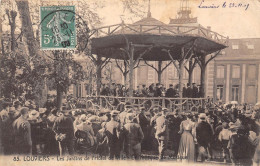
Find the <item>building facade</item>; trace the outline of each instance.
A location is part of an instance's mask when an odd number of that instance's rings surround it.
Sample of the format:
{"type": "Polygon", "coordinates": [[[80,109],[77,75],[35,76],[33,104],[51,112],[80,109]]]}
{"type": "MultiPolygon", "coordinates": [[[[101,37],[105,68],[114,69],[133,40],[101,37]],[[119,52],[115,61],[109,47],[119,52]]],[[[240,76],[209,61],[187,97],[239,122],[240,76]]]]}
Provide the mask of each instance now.
{"type": "Polygon", "coordinates": [[[213,91],[215,100],[221,100],[225,102],[232,101],[237,101],[240,103],[247,103],[254,104],[260,101],[260,42],[260,38],[252,39],[248,39],[245,38],[241,39],[231,39],[229,42],[229,47],[222,51],[222,55],[214,59],[214,68],[213,85],[214,83],[213,91]]]}
{"type": "MultiPolygon", "coordinates": [[[[229,47],[223,50],[221,54],[209,63],[206,70],[206,92],[207,96],[211,97],[216,101],[220,100],[224,102],[237,101],[240,103],[247,103],[254,104],[260,101],[260,38],[250,39],[243,38],[241,39],[229,39],[229,47]]],[[[139,85],[144,85],[149,86],[150,84],[158,82],[158,77],[156,71],[142,62],[141,61],[139,67],[134,70],[134,85],[135,89],[139,85]]],[[[168,88],[170,84],[174,85],[178,84],[178,74],[175,66],[172,64],[165,69],[165,70],[162,74],[162,83],[168,88]]],[[[112,83],[125,84],[123,75],[117,66],[115,62],[111,62],[111,77],[109,81],[104,79],[103,78],[102,83],[108,84],[112,83]]],[[[83,97],[90,94],[86,91],[90,85],[82,82],[70,89],[76,97],[83,97]]],[[[194,68],[193,77],[193,82],[199,85],[200,83],[200,69],[198,65],[194,68]]],[[[184,83],[188,83],[188,74],[186,70],[184,73],[184,83]]],[[[150,62],[148,63],[156,67],[158,62],[150,62]]],[[[169,62],[163,62],[163,66],[169,62]]]]}

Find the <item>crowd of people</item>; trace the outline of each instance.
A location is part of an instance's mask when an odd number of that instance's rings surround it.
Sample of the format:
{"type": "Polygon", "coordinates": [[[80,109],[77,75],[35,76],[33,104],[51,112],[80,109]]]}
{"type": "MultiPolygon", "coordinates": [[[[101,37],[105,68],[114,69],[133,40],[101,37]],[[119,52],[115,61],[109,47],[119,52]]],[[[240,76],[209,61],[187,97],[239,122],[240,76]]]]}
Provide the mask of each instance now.
{"type": "Polygon", "coordinates": [[[17,100],[12,102],[2,102],[0,116],[1,132],[1,152],[5,155],[19,154],[22,155],[63,155],[69,153],[70,155],[77,154],[96,154],[100,156],[107,156],[111,159],[119,159],[124,155],[130,159],[140,159],[148,152],[158,156],[159,161],[169,158],[175,160],[179,160],[191,162],[203,162],[206,160],[212,160],[221,159],[225,162],[231,162],[235,164],[250,165],[254,162],[259,164],[260,151],[259,138],[259,124],[260,114],[259,109],[248,109],[247,106],[240,108],[235,105],[213,105],[198,112],[192,112],[188,110],[170,110],[166,108],[155,107],[149,110],[136,106],[128,107],[120,111],[116,110],[103,109],[96,111],[89,109],[59,110],[49,104],[44,108],[38,108],[33,101],[21,101],[17,100]],[[217,156],[216,151],[221,151],[222,156],[217,156]]]}
{"type": "MultiPolygon", "coordinates": [[[[158,83],[154,84],[154,83],[149,86],[143,85],[141,85],[137,86],[133,93],[135,97],[159,97],[178,98],[179,96],[179,90],[178,85],[176,85],[170,84],[168,89],[162,84],[158,83]]],[[[129,90],[128,88],[123,85],[119,84],[112,83],[111,85],[106,84],[102,85],[101,91],[100,94],[104,96],[114,96],[123,97],[128,96],[129,90]]],[[[185,98],[198,98],[203,95],[201,95],[200,88],[194,83],[193,82],[191,86],[188,82],[187,84],[183,84],[182,97],[185,98]]]]}

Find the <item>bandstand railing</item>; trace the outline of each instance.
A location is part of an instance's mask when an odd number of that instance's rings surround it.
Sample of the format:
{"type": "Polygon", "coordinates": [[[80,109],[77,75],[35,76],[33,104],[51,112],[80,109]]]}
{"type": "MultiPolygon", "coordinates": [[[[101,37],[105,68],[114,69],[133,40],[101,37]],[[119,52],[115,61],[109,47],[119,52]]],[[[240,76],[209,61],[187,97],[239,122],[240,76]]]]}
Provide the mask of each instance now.
{"type": "Polygon", "coordinates": [[[95,110],[107,109],[114,110],[114,109],[121,110],[132,107],[142,107],[146,108],[147,111],[156,107],[160,109],[163,108],[167,108],[171,111],[176,110],[187,112],[189,111],[198,112],[199,110],[200,109],[205,107],[205,106],[210,104],[211,100],[207,98],[177,98],[155,97],[125,97],[105,96],[89,96],[82,98],[78,99],[78,102],[82,105],[88,109],[95,110]]]}
{"type": "Polygon", "coordinates": [[[140,25],[130,24],[120,23],[122,24],[118,24],[97,28],[92,30],[90,36],[98,38],[101,37],[114,35],[125,34],[149,34],[168,35],[172,35],[170,36],[179,35],[186,35],[202,37],[216,42],[219,43],[226,45],[228,44],[228,37],[223,36],[216,32],[212,31],[209,29],[205,28],[200,25],[194,26],[171,25],[140,25]]]}

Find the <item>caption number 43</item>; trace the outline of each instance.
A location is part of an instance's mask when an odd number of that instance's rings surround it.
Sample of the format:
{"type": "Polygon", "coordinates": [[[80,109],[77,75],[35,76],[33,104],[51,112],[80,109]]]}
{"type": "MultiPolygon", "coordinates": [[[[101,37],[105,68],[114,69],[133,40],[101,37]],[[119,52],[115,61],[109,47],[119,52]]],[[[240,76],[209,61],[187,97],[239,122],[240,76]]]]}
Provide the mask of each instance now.
{"type": "Polygon", "coordinates": [[[20,158],[17,156],[16,155],[13,159],[13,161],[20,161],[20,158]]]}

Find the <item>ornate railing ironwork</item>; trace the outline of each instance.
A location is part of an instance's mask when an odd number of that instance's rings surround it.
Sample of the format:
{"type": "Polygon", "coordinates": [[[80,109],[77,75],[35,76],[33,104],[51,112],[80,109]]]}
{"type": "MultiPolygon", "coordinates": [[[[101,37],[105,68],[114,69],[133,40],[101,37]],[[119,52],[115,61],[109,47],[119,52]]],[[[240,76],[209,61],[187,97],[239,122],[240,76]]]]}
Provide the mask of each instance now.
{"type": "Polygon", "coordinates": [[[78,104],[83,105],[84,105],[85,108],[93,110],[99,110],[104,109],[115,110],[113,109],[122,110],[132,107],[145,107],[147,111],[156,107],[160,109],[163,108],[167,108],[171,111],[175,110],[175,109],[186,112],[192,111],[197,112],[201,109],[210,104],[211,100],[207,98],[177,98],[155,97],[125,97],[105,96],[86,96],[88,97],[78,99],[78,104]]]}
{"type": "Polygon", "coordinates": [[[122,24],[118,24],[97,28],[92,30],[90,36],[98,38],[101,37],[114,35],[125,34],[148,34],[169,35],[173,35],[171,36],[178,35],[186,35],[202,37],[216,42],[219,43],[226,45],[228,44],[228,40],[229,38],[219,34],[219,33],[212,31],[209,29],[205,28],[200,25],[194,26],[173,25],[166,25],[168,24],[162,25],[140,25],[130,24],[120,23],[122,24]]]}

